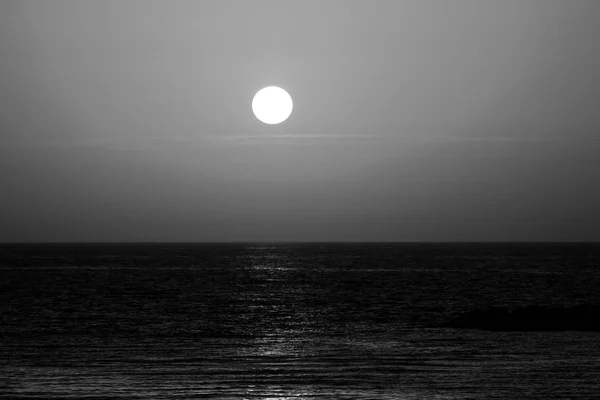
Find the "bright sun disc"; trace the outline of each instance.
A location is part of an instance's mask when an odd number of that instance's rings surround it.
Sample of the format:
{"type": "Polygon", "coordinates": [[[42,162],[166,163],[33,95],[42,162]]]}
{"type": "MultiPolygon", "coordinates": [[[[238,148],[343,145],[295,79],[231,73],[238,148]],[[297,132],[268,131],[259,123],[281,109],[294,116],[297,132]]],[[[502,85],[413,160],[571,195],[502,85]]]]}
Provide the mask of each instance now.
{"type": "Polygon", "coordinates": [[[278,124],[286,120],[291,114],[293,107],[292,97],[283,89],[275,86],[271,86],[262,89],[255,94],[252,103],[252,108],[253,112],[258,119],[264,123],[269,124],[278,124]]]}

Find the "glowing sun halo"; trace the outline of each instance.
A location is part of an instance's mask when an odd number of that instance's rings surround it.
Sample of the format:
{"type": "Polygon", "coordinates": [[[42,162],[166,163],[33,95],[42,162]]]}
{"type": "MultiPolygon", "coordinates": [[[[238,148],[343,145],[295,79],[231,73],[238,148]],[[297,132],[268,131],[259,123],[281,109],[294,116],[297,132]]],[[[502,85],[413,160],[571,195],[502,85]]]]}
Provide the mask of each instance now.
{"type": "Polygon", "coordinates": [[[278,124],[286,120],[291,114],[293,107],[292,97],[284,89],[274,86],[269,86],[271,87],[266,87],[257,92],[252,101],[252,110],[256,117],[265,124],[278,124]]]}

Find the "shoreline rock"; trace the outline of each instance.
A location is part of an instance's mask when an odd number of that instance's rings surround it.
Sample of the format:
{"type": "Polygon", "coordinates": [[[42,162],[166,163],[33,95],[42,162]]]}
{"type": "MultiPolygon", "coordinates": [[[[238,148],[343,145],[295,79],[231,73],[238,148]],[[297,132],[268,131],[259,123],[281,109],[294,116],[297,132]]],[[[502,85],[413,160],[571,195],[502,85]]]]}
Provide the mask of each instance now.
{"type": "Polygon", "coordinates": [[[494,331],[587,331],[600,332],[600,306],[592,305],[580,305],[563,308],[548,308],[534,305],[512,309],[497,307],[493,307],[483,310],[475,310],[463,313],[450,320],[445,326],[462,329],[476,329],[494,331]]]}

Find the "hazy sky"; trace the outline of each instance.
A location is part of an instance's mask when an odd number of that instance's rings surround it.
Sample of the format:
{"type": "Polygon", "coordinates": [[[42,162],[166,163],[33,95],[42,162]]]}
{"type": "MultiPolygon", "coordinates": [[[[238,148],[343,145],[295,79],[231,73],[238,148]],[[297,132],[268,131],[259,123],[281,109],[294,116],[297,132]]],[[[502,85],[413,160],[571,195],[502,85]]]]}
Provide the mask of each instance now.
{"type": "Polygon", "coordinates": [[[1,0],[0,5],[0,241],[361,241],[600,240],[600,0],[465,0],[315,1],[1,0]],[[253,116],[250,103],[255,92],[269,84],[284,87],[294,99],[294,113],[281,125],[264,125],[253,116]]]}

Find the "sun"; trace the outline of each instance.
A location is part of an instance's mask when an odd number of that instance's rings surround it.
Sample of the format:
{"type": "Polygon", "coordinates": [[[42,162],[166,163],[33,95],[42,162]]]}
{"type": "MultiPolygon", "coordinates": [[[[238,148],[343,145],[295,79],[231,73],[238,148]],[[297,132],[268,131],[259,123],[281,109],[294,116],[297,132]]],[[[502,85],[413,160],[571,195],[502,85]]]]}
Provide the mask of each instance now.
{"type": "Polygon", "coordinates": [[[293,107],[292,97],[282,88],[274,86],[269,86],[258,91],[254,97],[252,103],[252,109],[257,119],[266,124],[278,124],[286,120],[291,115],[293,107]]]}

